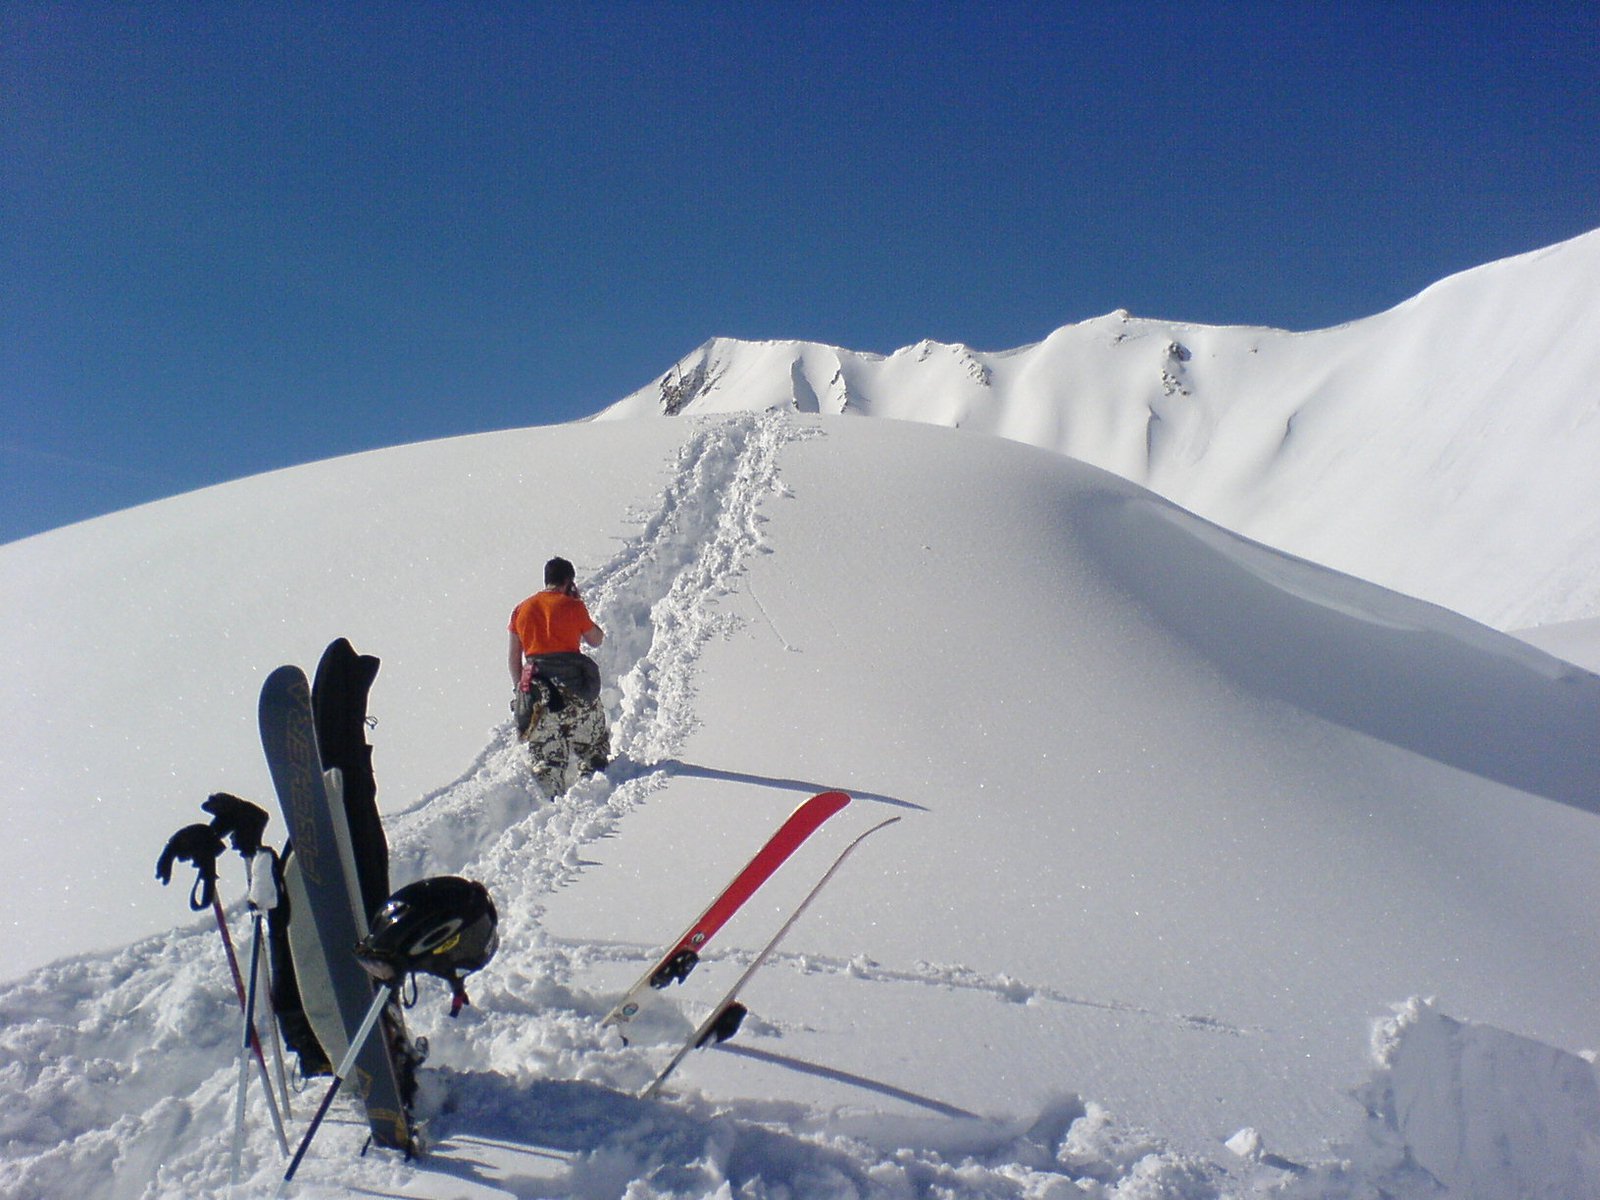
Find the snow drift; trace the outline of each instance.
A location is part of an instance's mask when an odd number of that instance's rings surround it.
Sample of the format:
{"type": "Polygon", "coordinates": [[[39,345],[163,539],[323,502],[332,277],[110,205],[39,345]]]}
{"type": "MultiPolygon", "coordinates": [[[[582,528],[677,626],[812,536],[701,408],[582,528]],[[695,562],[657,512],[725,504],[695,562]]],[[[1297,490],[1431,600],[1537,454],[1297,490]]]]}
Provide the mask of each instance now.
{"type": "MultiPolygon", "coordinates": [[[[340,633],[385,661],[373,694],[375,762],[395,848],[394,883],[446,870],[486,881],[501,907],[503,946],[459,1022],[427,994],[412,1021],[434,1044],[423,1096],[439,1151],[422,1165],[356,1158],[361,1128],[333,1125],[302,1172],[306,1194],[513,1195],[1247,1195],[1469,1195],[1479,1175],[1560,1190],[1592,1182],[1592,1066],[1574,1052],[1600,1044],[1592,1005],[1600,774],[1586,748],[1600,717],[1600,679],[1457,615],[1244,541],[1104,472],[1028,446],[915,425],[777,414],[578,426],[404,448],[244,481],[4,548],[0,570],[21,611],[5,645],[20,692],[0,725],[14,775],[7,866],[28,919],[9,914],[8,961],[79,952],[0,988],[1,1185],[6,1195],[195,1196],[224,1186],[234,1019],[214,930],[172,925],[182,903],[148,878],[159,845],[217,787],[269,801],[252,719],[259,680],[280,661],[306,662],[340,633]],[[597,1028],[610,1000],[803,793],[826,785],[857,796],[837,839],[890,811],[906,819],[865,846],[746,993],[753,1017],[728,1049],[691,1056],[662,1104],[629,1100],[839,844],[822,838],[726,931],[717,952],[651,1014],[655,1034],[624,1047],[597,1028]],[[553,806],[532,795],[504,712],[503,622],[545,555],[572,556],[608,641],[602,654],[618,764],[553,806]],[[82,710],[72,648],[108,595],[131,613],[122,652],[139,701],[82,710]],[[1372,1018],[1417,994],[1437,997],[1439,1022],[1417,1007],[1374,1059],[1365,1033],[1372,1018]],[[103,953],[116,921],[163,931],[103,953]],[[1480,1173],[1481,1154],[1510,1138],[1506,1175],[1480,1173]]],[[[267,1188],[283,1165],[257,1111],[248,1152],[253,1188],[267,1188]]]]}
{"type": "Polygon", "coordinates": [[[601,416],[611,418],[771,409],[898,418],[990,433],[1055,450],[1112,471],[1248,537],[1445,606],[1504,629],[1600,616],[1600,509],[1594,502],[1595,463],[1600,463],[1600,342],[1600,230],[1560,245],[1453,276],[1387,312],[1337,328],[1305,333],[1140,319],[1120,312],[1060,329],[1038,344],[996,353],[925,341],[886,357],[808,343],[713,340],[601,416]]]}

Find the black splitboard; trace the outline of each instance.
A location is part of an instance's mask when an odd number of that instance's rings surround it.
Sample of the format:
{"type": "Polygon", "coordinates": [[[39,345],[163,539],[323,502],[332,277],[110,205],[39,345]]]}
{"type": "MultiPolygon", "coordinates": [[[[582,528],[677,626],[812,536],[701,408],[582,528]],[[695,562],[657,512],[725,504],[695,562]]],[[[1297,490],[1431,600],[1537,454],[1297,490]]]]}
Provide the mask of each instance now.
{"type": "MultiPolygon", "coordinates": [[[[275,670],[262,687],[259,716],[263,746],[310,903],[310,913],[298,913],[296,919],[312,919],[327,955],[327,966],[347,1039],[353,1039],[372,1003],[376,987],[352,953],[360,935],[333,823],[335,818],[324,783],[308,682],[299,667],[285,666],[275,670]]],[[[387,1037],[374,1035],[366,1041],[347,1086],[362,1099],[375,1143],[413,1155],[418,1152],[417,1136],[387,1037]]]]}
{"type": "Polygon", "coordinates": [[[328,645],[313,676],[312,703],[318,744],[323,770],[339,769],[343,783],[343,802],[365,911],[370,918],[389,898],[388,847],[376,801],[377,786],[372,761],[372,748],[365,739],[368,696],[381,664],[376,656],[358,654],[347,639],[339,638],[328,645]]]}

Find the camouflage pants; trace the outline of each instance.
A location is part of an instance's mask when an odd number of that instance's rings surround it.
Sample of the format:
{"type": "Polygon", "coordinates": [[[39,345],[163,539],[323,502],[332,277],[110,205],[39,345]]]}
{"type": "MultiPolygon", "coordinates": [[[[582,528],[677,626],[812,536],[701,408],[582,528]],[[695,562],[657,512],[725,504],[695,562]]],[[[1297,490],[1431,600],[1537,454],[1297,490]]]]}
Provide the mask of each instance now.
{"type": "Polygon", "coordinates": [[[520,737],[527,744],[535,779],[546,796],[552,798],[564,792],[580,778],[585,778],[606,766],[610,758],[610,733],[600,701],[586,702],[563,692],[560,711],[552,711],[540,689],[529,724],[520,737]]]}

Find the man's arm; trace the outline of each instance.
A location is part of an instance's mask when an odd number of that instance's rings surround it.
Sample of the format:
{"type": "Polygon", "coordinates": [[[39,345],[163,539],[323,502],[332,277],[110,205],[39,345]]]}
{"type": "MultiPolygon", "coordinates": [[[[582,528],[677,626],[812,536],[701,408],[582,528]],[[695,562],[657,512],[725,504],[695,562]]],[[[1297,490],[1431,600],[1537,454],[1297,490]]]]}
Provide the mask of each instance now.
{"type": "Polygon", "coordinates": [[[510,634],[508,663],[512,680],[515,685],[520,683],[523,663],[523,655],[520,640],[517,634],[513,630],[510,634]]]}
{"type": "Polygon", "coordinates": [[[604,640],[604,633],[597,624],[592,624],[581,636],[583,642],[590,647],[600,647],[604,640]]]}

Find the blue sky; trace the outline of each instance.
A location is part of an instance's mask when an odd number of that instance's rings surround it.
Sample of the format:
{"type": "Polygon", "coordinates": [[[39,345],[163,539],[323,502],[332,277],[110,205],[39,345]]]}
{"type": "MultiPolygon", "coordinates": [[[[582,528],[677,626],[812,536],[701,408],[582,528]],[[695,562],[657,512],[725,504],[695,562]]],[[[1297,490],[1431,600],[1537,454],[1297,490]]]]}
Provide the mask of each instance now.
{"type": "Polygon", "coordinates": [[[1449,273],[1600,228],[1600,6],[1594,3],[736,4],[0,3],[0,541],[257,471],[400,442],[580,418],[647,383],[709,337],[802,338],[884,353],[927,337],[1003,350],[1112,309],[1195,322],[1317,328],[1382,311],[1449,273]]]}

